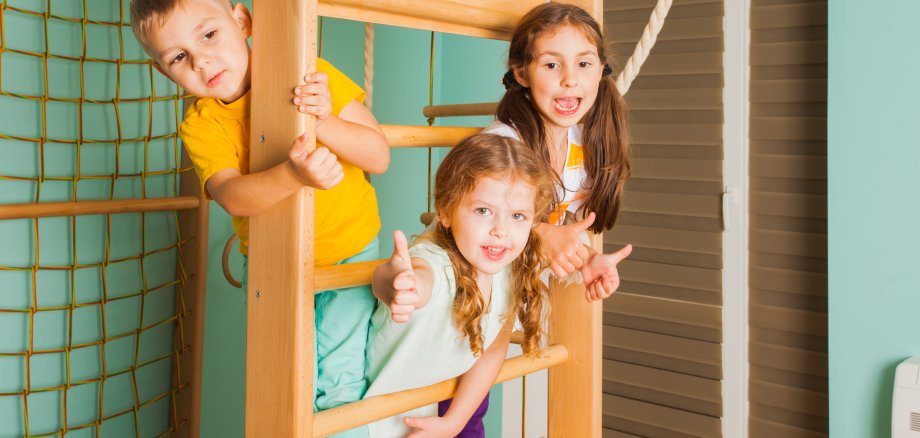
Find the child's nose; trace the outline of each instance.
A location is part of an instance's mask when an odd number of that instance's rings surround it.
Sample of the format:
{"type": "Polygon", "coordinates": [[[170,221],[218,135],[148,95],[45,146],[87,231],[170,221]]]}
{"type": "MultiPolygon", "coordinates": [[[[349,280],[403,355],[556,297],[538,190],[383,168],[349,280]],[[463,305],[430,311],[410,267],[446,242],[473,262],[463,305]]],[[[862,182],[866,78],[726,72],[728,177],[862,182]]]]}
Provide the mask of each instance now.
{"type": "Polygon", "coordinates": [[[210,58],[204,55],[197,55],[192,58],[193,69],[196,71],[202,71],[210,62],[210,58]]]}
{"type": "Polygon", "coordinates": [[[562,81],[562,85],[566,87],[575,87],[578,83],[576,72],[570,68],[565,68],[563,74],[562,81]]]}
{"type": "Polygon", "coordinates": [[[508,235],[508,230],[506,221],[498,217],[494,222],[491,231],[491,236],[498,238],[502,238],[508,235]]]}

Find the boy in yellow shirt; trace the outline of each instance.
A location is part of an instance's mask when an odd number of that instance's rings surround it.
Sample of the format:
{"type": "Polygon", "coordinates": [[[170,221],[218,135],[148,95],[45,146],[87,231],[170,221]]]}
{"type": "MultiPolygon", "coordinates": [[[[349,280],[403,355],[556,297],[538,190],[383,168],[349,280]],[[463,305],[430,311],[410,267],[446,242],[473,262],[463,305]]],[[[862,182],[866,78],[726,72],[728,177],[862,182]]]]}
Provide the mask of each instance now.
{"type": "MultiPolygon", "coordinates": [[[[232,5],[230,0],[131,0],[131,18],[133,31],[154,63],[155,68],[199,99],[188,109],[179,131],[205,192],[233,216],[232,224],[240,239],[240,252],[248,254],[248,216],[259,214],[304,186],[315,187],[315,258],[317,266],[377,259],[378,251],[377,235],[380,225],[375,192],[362,173],[383,173],[389,164],[389,150],[383,134],[372,114],[361,104],[365,92],[325,60],[318,60],[317,73],[306,75],[304,84],[295,88],[293,101],[300,112],[316,116],[317,149],[305,152],[305,138],[294,139],[287,161],[264,171],[249,173],[250,49],[247,40],[251,35],[251,15],[243,4],[232,5]]],[[[360,399],[367,387],[364,377],[364,358],[370,316],[376,303],[368,285],[354,290],[328,291],[316,296],[316,395],[314,406],[318,411],[360,399]]]]}

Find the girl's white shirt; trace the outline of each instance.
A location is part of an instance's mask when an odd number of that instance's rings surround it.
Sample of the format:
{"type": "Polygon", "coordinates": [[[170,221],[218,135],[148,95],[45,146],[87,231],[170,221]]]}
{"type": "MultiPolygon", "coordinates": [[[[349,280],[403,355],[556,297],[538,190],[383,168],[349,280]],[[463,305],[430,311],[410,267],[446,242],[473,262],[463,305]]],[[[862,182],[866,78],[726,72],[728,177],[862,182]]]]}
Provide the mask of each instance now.
{"type": "MultiPolygon", "coordinates": [[[[561,205],[566,205],[565,210],[575,215],[584,202],[588,180],[588,176],[584,168],[580,125],[573,125],[568,130],[566,157],[566,164],[563,169],[560,179],[563,185],[562,187],[556,186],[556,197],[561,205]]],[[[520,136],[515,128],[499,121],[495,120],[481,132],[513,138],[521,142],[520,136]]],[[[560,214],[558,220],[553,224],[558,225],[564,224],[566,214],[560,214]]]]}
{"type": "MultiPolygon", "coordinates": [[[[453,268],[448,255],[441,247],[429,242],[421,242],[410,248],[410,256],[421,258],[429,264],[434,275],[431,296],[427,304],[414,312],[408,323],[394,323],[388,306],[380,304],[373,315],[368,344],[366,376],[371,383],[365,398],[398,391],[422,387],[462,375],[472,367],[478,358],[472,354],[468,340],[457,327],[452,316],[456,285],[453,268]]],[[[499,333],[513,303],[510,291],[510,266],[493,276],[490,308],[480,321],[484,338],[484,352],[491,345],[499,333]]],[[[437,404],[432,404],[403,414],[381,420],[368,425],[371,438],[390,438],[403,437],[410,432],[403,422],[404,416],[437,416],[437,404]]]]}

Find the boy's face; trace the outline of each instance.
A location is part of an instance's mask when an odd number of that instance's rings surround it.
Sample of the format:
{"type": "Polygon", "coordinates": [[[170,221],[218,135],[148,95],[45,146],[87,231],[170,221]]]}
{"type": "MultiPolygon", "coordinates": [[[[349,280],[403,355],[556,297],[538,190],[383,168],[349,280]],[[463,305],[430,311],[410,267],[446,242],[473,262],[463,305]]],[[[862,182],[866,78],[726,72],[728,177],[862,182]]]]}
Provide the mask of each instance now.
{"type": "Polygon", "coordinates": [[[167,18],[162,26],[153,29],[144,45],[148,53],[155,62],[155,67],[194,96],[218,98],[227,103],[237,100],[248,91],[250,84],[250,50],[246,40],[251,34],[251,20],[249,12],[243,4],[237,4],[231,8],[228,1],[204,0],[185,0],[167,18]]]}

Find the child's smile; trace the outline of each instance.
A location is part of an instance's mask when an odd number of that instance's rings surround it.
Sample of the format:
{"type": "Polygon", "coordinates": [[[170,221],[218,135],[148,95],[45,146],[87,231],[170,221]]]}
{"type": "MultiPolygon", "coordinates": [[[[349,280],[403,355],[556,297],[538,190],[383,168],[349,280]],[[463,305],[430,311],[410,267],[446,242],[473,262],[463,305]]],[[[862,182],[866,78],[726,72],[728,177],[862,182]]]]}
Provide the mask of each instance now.
{"type": "Polygon", "coordinates": [[[506,267],[520,255],[527,243],[533,222],[536,188],[531,184],[518,178],[513,178],[509,175],[495,175],[479,178],[474,188],[466,194],[448,215],[440,219],[443,225],[449,228],[460,252],[473,267],[480,284],[489,284],[492,276],[506,267]]]}

